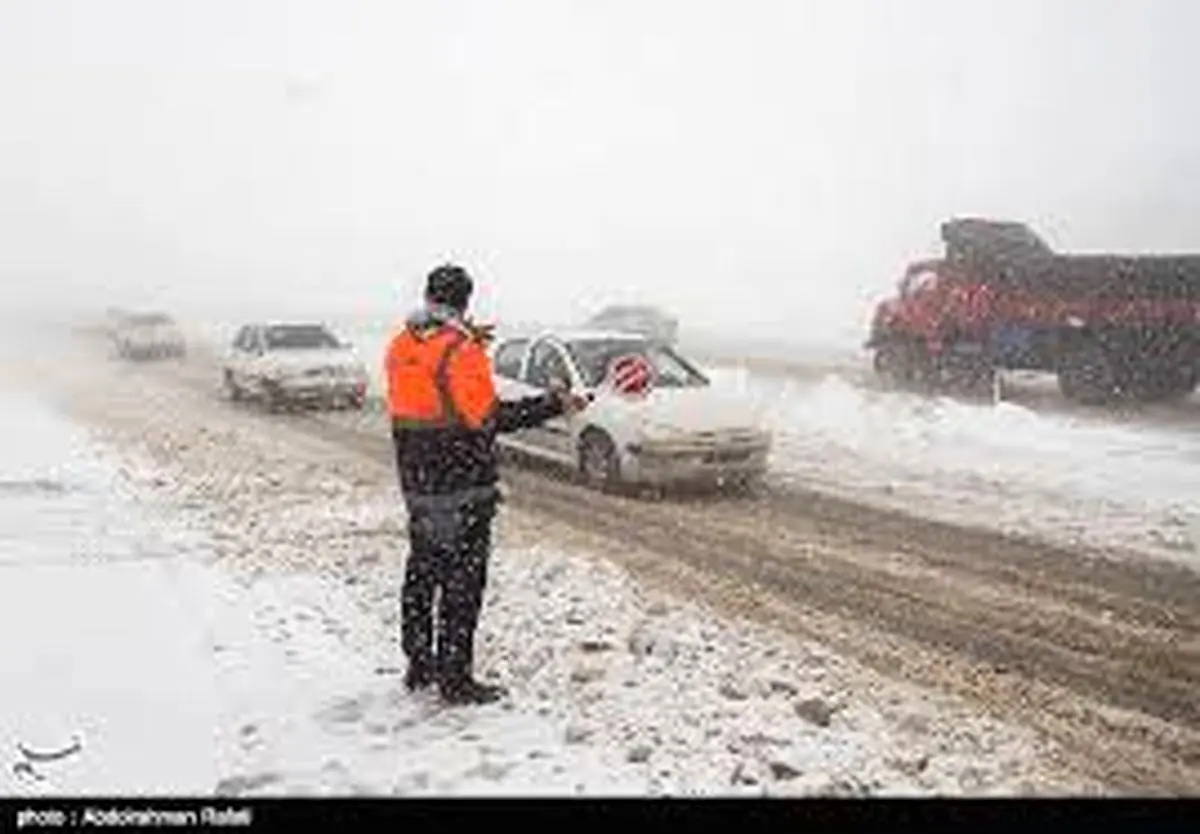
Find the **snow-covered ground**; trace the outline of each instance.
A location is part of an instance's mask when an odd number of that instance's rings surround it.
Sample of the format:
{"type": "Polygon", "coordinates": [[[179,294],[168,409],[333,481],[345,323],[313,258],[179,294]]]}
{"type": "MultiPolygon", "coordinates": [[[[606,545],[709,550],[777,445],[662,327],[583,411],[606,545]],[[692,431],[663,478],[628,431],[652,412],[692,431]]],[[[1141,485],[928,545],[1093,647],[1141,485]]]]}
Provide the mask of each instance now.
{"type": "Polygon", "coordinates": [[[76,428],[28,397],[0,396],[0,607],[0,792],[4,794],[186,793],[210,791],[216,777],[212,740],[216,704],[207,635],[209,594],[197,541],[180,528],[172,529],[136,505],[112,459],[99,453],[76,428]],[[21,746],[34,753],[67,753],[45,764],[27,758],[21,746]]]}
{"type": "MultiPolygon", "coordinates": [[[[207,523],[216,527],[232,573],[252,577],[245,592],[232,595],[217,629],[218,667],[227,700],[221,730],[222,792],[572,795],[1037,793],[1067,790],[1040,774],[1044,752],[1032,734],[982,717],[963,705],[877,678],[822,648],[721,619],[693,605],[645,593],[624,572],[596,556],[566,553],[549,532],[506,517],[492,569],[478,652],[480,673],[512,688],[508,702],[479,709],[439,709],[431,696],[410,696],[399,685],[404,662],[397,650],[397,593],[404,547],[386,467],[381,482],[317,476],[311,468],[288,463],[281,448],[262,461],[264,476],[247,476],[223,487],[226,502],[207,523]],[[308,481],[308,497],[282,486],[308,481]]],[[[174,475],[182,496],[197,486],[187,471],[174,475]]]]}
{"type": "Polygon", "coordinates": [[[12,757],[15,742],[60,749],[79,737],[83,749],[28,773],[6,760],[5,787],[12,793],[148,792],[155,788],[227,794],[859,794],[1042,794],[1094,790],[1057,770],[1055,751],[1026,728],[1003,724],[958,701],[884,679],[815,644],[721,617],[695,604],[646,590],[597,552],[568,551],[560,531],[506,511],[500,526],[477,654],[480,673],[510,686],[511,698],[491,707],[447,709],[403,691],[397,641],[397,594],[405,547],[390,463],[357,458],[345,448],[271,428],[200,392],[77,365],[63,369],[70,414],[92,432],[88,442],[34,406],[11,410],[5,439],[26,455],[5,482],[90,483],[72,493],[45,489],[39,550],[26,549],[3,568],[3,751],[12,757]],[[105,543],[84,552],[82,540],[105,543]]]}
{"type": "Polygon", "coordinates": [[[764,419],[778,433],[773,468],[785,478],[803,486],[869,500],[918,508],[923,515],[1048,536],[1066,542],[1083,542],[1099,548],[1119,546],[1200,567],[1200,434],[1145,423],[1129,424],[1037,411],[1012,402],[982,403],[865,389],[834,373],[813,381],[765,378],[740,370],[715,371],[718,383],[742,391],[760,407],[764,419]]]}

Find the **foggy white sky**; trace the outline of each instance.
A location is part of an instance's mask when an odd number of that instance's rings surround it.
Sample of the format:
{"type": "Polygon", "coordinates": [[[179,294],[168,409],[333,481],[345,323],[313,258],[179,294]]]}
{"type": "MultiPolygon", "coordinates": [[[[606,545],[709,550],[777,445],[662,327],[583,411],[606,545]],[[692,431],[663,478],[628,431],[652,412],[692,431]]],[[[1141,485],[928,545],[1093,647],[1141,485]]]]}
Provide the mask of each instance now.
{"type": "Polygon", "coordinates": [[[484,279],[481,313],[518,318],[579,318],[601,302],[635,300],[666,304],[690,323],[727,328],[749,321],[798,338],[859,338],[873,297],[890,289],[907,258],[937,252],[937,223],[952,213],[978,213],[1029,220],[1062,249],[1200,249],[1200,204],[1196,195],[1200,115],[1192,80],[1200,77],[1200,3],[1143,0],[503,0],[402,2],[335,0],[0,0],[0,275],[6,307],[62,301],[198,308],[218,297],[244,299],[259,309],[396,310],[409,306],[422,273],[442,258],[460,259],[484,279]]]}

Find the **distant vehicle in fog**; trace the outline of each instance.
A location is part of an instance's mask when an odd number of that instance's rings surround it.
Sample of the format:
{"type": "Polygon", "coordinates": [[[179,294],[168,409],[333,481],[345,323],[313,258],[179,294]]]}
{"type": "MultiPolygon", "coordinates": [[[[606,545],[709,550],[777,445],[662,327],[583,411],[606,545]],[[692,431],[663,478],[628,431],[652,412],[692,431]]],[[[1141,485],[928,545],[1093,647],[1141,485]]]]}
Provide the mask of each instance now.
{"type": "Polygon", "coordinates": [[[572,468],[589,484],[603,488],[631,484],[664,487],[688,483],[751,486],[766,472],[772,436],[760,427],[751,407],[739,396],[714,389],[705,375],[670,346],[641,335],[611,331],[547,331],[532,337],[515,336],[499,339],[491,349],[497,390],[501,397],[521,397],[561,386],[595,397],[591,407],[572,417],[553,420],[541,427],[498,437],[498,446],[572,468]],[[619,365],[630,356],[649,366],[649,384],[641,394],[618,394],[619,365]]]}
{"type": "Polygon", "coordinates": [[[119,311],[110,317],[110,336],[119,358],[136,360],[183,357],[186,353],[185,339],[175,320],[163,312],[133,312],[119,311]]]}
{"type": "Polygon", "coordinates": [[[361,409],[364,405],[368,388],[368,371],[350,345],[342,341],[325,324],[310,322],[264,322],[247,324],[239,329],[224,360],[222,370],[224,388],[232,400],[254,399],[262,402],[273,410],[302,405],[330,408],[343,407],[361,409]]]}
{"type": "Polygon", "coordinates": [[[585,322],[586,328],[636,334],[669,345],[675,344],[678,336],[679,323],[677,319],[664,311],[648,305],[613,305],[601,310],[585,322]]]}

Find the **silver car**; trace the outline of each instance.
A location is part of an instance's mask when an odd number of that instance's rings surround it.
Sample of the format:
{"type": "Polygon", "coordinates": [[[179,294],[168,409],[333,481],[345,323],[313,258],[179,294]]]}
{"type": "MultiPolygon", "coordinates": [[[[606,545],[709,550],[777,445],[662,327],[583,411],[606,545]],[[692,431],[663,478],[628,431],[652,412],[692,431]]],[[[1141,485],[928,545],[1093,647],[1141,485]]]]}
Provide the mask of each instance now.
{"type": "Polygon", "coordinates": [[[152,312],[148,313],[123,313],[115,317],[110,334],[117,355],[123,359],[136,360],[183,357],[186,352],[185,340],[179,327],[171,317],[163,313],[152,312]]]}

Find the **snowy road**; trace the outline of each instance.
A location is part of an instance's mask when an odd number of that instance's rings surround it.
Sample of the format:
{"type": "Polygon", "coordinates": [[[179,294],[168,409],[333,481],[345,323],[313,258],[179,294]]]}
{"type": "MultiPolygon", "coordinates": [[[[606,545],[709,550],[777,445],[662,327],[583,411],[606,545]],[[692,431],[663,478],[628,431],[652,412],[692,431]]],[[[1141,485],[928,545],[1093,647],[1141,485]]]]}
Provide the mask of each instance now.
{"type": "MultiPolygon", "coordinates": [[[[911,666],[930,657],[848,620],[837,625],[822,612],[819,594],[810,609],[754,591],[743,571],[705,563],[714,550],[698,547],[691,565],[683,550],[714,529],[675,530],[667,551],[662,508],[645,507],[632,519],[654,538],[640,542],[613,538],[611,507],[572,500],[577,514],[548,506],[566,486],[534,475],[512,473],[515,500],[503,517],[479,652],[481,670],[513,687],[510,702],[479,710],[430,710],[399,687],[395,595],[404,547],[391,466],[374,430],[301,417],[275,419],[215,398],[211,366],[128,366],[83,352],[23,367],[27,383],[46,393],[127,461],[125,476],[145,505],[194,532],[214,561],[209,604],[216,719],[213,747],[218,793],[549,794],[1044,794],[1119,789],[1120,778],[1096,778],[1078,752],[1027,721],[938,686],[911,666]],[[854,656],[867,641],[908,661],[879,673],[854,656]],[[601,524],[577,524],[579,510],[592,513],[601,524]]],[[[1178,791],[1166,769],[1145,777],[1156,790],[1178,791]]]]}
{"type": "MultiPolygon", "coordinates": [[[[1174,793],[1195,791],[1199,717],[1193,692],[1200,678],[1197,574],[1171,564],[1133,559],[1107,561],[1084,549],[999,535],[993,528],[974,529],[883,509],[873,500],[793,489],[754,500],[679,500],[658,505],[593,494],[541,473],[509,471],[514,511],[583,548],[598,549],[645,580],[703,600],[729,615],[769,622],[795,634],[811,636],[881,671],[966,698],[1054,737],[1080,771],[1115,788],[1174,793]]],[[[268,417],[248,408],[239,412],[292,442],[331,444],[376,462],[390,477],[384,427],[377,418],[343,415],[268,417]]],[[[199,399],[190,408],[210,408],[217,391],[215,369],[199,359],[189,363],[123,370],[138,380],[155,379],[178,397],[181,387],[199,399]]]]}

